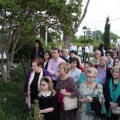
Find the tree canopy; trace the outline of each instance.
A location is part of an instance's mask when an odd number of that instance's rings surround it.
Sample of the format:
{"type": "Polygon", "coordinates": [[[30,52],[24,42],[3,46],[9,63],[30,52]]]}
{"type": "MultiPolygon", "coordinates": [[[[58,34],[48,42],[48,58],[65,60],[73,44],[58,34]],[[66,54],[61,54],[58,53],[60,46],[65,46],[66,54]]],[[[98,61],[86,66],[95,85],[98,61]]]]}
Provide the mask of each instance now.
{"type": "MultiPolygon", "coordinates": [[[[24,44],[29,42],[29,40],[33,40],[36,36],[36,35],[44,33],[46,30],[50,29],[59,33],[64,30],[64,33],[68,35],[71,34],[72,29],[75,24],[79,20],[81,13],[81,6],[82,0],[73,0],[75,1],[69,0],[67,1],[65,0],[19,0],[0,0],[0,22],[1,30],[0,28],[1,39],[0,43],[1,45],[1,49],[2,53],[5,51],[7,55],[7,69],[8,75],[13,61],[14,55],[24,44]],[[21,39],[25,41],[21,43],[23,44],[22,45],[16,48],[16,46],[19,40],[21,40],[21,39]]],[[[4,62],[2,59],[2,66],[4,62]]]]}

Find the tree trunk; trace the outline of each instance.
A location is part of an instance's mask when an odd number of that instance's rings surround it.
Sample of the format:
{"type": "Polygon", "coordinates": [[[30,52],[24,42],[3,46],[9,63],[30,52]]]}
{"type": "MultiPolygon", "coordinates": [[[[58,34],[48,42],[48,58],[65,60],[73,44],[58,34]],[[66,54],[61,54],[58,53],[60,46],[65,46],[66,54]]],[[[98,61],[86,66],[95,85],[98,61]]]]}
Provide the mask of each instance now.
{"type": "Polygon", "coordinates": [[[63,39],[65,44],[65,46],[69,47],[71,36],[69,36],[63,35],[63,39]]]}
{"type": "Polygon", "coordinates": [[[64,40],[65,46],[69,46],[71,38],[73,38],[71,36],[73,36],[77,33],[78,29],[80,26],[82,22],[86,15],[89,3],[90,3],[90,0],[88,0],[85,6],[84,12],[83,12],[82,16],[77,23],[75,23],[73,30],[72,35],[70,36],[66,36],[63,32],[64,36],[64,38],[63,36],[64,40]]]}

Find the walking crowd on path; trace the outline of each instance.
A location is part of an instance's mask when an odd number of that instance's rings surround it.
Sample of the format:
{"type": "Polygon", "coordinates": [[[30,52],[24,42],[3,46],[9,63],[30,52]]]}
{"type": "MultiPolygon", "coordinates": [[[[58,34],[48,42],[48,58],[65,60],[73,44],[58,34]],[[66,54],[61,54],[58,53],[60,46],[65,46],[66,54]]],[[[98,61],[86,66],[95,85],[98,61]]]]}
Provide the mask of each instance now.
{"type": "Polygon", "coordinates": [[[89,45],[83,46],[79,46],[77,52],[74,48],[72,44],[70,45],[69,49],[58,46],[54,48],[50,51],[44,51],[44,50],[39,40],[34,41],[34,48],[31,54],[31,64],[32,68],[28,73],[26,78],[25,89],[25,98],[28,109],[33,110],[32,106],[34,105],[34,101],[36,98],[39,102],[39,106],[40,110],[39,113],[44,115],[44,120],[119,120],[120,112],[120,58],[119,47],[115,50],[110,47],[108,51],[104,51],[104,45],[100,44],[99,48],[95,50],[93,59],[89,58],[90,49],[89,51],[89,45]]]}

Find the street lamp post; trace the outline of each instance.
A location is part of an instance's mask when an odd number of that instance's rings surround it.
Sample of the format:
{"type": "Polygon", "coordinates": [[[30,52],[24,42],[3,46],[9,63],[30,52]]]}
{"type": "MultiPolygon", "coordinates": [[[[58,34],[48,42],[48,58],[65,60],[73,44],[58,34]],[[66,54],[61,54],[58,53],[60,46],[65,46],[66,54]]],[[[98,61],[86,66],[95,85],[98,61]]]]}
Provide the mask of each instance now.
{"type": "Polygon", "coordinates": [[[87,30],[87,27],[85,26],[81,29],[83,29],[84,35],[84,47],[85,45],[85,34],[87,30]]]}

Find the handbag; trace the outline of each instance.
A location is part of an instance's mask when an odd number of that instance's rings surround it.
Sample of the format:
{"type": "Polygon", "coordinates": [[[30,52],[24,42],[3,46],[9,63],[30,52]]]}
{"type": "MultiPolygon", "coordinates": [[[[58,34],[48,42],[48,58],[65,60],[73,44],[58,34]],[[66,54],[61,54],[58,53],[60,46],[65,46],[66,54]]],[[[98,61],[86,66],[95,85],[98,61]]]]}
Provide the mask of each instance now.
{"type": "Polygon", "coordinates": [[[112,113],[116,115],[120,115],[120,107],[118,107],[114,109],[113,108],[112,113]]]}
{"type": "MultiPolygon", "coordinates": [[[[89,96],[93,97],[93,99],[96,98],[97,102],[97,103],[94,107],[93,105],[94,108],[92,108],[91,104],[92,105],[90,102],[87,102],[86,105],[86,114],[96,114],[96,111],[92,109],[94,109],[95,108],[97,109],[98,106],[99,107],[98,110],[99,111],[101,112],[97,114],[99,114],[99,116],[102,115],[106,115],[107,113],[106,108],[104,104],[101,105],[98,98],[98,94],[94,94],[95,90],[97,87],[97,85],[96,85],[91,95],[90,93],[89,96]],[[101,110],[100,111],[100,109],[101,109],[101,110]]],[[[87,96],[88,96],[88,95],[87,94],[87,96]]]]}
{"type": "Polygon", "coordinates": [[[63,100],[64,106],[64,110],[70,110],[75,109],[79,106],[77,104],[78,100],[77,102],[77,97],[73,98],[72,98],[68,96],[64,96],[63,100]]]}
{"type": "MultiPolygon", "coordinates": [[[[70,110],[78,108],[78,101],[77,97],[72,98],[71,96],[63,96],[63,109],[66,110],[70,110]]],[[[68,89],[66,89],[66,92],[72,92],[68,89]]],[[[66,87],[68,83],[68,81],[65,86],[66,87]]]]}

